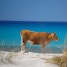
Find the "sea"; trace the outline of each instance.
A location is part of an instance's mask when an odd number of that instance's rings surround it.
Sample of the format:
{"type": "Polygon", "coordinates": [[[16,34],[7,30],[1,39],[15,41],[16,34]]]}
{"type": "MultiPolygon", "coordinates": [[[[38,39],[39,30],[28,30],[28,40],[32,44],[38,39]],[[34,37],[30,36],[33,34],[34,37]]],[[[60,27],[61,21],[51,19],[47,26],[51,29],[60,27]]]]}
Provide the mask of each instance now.
{"type": "MultiPolygon", "coordinates": [[[[20,32],[23,30],[30,30],[36,32],[45,32],[54,33],[55,32],[60,40],[58,41],[52,41],[44,48],[44,52],[49,53],[62,53],[65,48],[67,48],[67,22],[47,22],[43,21],[45,22],[39,21],[0,21],[0,50],[9,51],[17,51],[15,52],[22,51],[20,49],[21,43],[21,39],[20,32]]],[[[40,53],[41,51],[41,46],[39,45],[34,45],[30,46],[30,42],[29,44],[27,41],[26,46],[28,50],[28,51],[32,52],[36,52],[40,53]]]]}

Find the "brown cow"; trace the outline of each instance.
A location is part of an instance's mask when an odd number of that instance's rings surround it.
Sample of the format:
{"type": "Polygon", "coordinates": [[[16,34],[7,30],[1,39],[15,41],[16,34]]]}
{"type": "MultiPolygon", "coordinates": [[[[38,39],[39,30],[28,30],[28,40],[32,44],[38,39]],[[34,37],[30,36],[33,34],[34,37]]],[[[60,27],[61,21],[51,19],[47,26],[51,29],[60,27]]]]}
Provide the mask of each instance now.
{"type": "Polygon", "coordinates": [[[53,40],[58,41],[59,40],[56,34],[57,33],[52,33],[40,32],[33,32],[29,30],[22,30],[21,32],[21,36],[23,39],[22,43],[23,41],[23,43],[21,47],[21,50],[23,46],[24,46],[26,50],[26,42],[28,41],[32,42],[30,43],[34,45],[36,44],[40,44],[42,47],[42,52],[44,52],[43,48],[49,43],[53,40]]]}

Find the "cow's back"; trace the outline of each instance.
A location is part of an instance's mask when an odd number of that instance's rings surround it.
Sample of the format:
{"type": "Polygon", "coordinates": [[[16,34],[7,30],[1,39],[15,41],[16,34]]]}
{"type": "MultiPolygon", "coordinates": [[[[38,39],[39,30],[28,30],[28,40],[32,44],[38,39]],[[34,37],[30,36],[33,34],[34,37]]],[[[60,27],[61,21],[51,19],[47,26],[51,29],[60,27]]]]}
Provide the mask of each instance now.
{"type": "Polygon", "coordinates": [[[43,32],[39,33],[41,32],[37,33],[39,32],[32,32],[30,35],[30,36],[29,40],[33,42],[33,44],[39,44],[44,41],[48,39],[48,37],[49,33],[43,32]]]}
{"type": "Polygon", "coordinates": [[[29,40],[33,42],[33,44],[41,44],[39,43],[44,42],[48,39],[49,33],[43,32],[32,32],[28,30],[24,30],[22,31],[21,32],[21,36],[22,36],[24,41],[28,41],[29,40]]]}
{"type": "Polygon", "coordinates": [[[40,38],[49,38],[47,37],[51,34],[50,33],[42,32],[40,34],[39,32],[40,38]]]}

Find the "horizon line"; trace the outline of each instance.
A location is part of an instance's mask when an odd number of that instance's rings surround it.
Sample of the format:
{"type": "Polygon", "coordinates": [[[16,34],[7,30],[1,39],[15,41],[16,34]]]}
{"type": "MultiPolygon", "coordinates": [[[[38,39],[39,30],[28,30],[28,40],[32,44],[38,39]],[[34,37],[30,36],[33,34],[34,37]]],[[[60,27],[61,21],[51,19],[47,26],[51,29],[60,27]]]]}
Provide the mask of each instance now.
{"type": "Polygon", "coordinates": [[[17,22],[47,22],[56,23],[54,22],[58,23],[60,22],[60,23],[64,22],[62,23],[67,23],[67,21],[30,21],[18,20],[0,20],[0,22],[5,22],[3,21],[7,22],[5,21],[10,22],[14,21],[17,22]]]}

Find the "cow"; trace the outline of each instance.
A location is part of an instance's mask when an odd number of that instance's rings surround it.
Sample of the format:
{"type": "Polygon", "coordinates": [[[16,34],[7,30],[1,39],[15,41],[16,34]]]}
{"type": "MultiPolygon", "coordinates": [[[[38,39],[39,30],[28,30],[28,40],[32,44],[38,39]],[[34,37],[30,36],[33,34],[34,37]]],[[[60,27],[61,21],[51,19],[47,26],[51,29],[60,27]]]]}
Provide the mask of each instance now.
{"type": "Polygon", "coordinates": [[[57,33],[53,33],[41,32],[35,32],[28,30],[23,30],[19,33],[21,34],[21,38],[24,38],[22,39],[21,40],[22,44],[21,42],[21,51],[22,49],[23,45],[26,51],[26,43],[28,40],[31,44],[32,45],[39,45],[39,43],[42,47],[42,53],[44,53],[44,47],[52,41],[55,40],[53,41],[58,41],[59,39],[57,35],[55,34],[57,33]]]}

